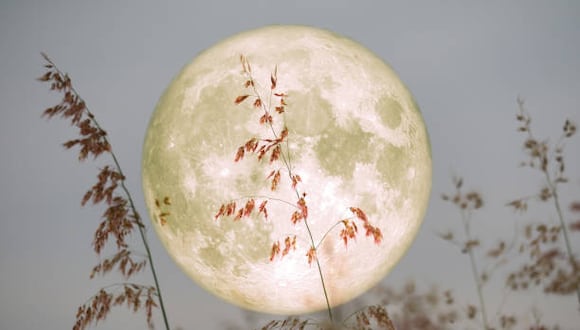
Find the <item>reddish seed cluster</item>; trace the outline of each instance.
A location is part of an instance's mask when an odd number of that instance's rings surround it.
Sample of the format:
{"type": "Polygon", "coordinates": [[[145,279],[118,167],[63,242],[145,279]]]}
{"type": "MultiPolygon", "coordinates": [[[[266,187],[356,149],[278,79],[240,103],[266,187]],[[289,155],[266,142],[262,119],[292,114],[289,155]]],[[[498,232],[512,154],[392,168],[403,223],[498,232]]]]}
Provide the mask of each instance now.
{"type": "Polygon", "coordinates": [[[350,239],[355,239],[358,229],[355,222],[347,219],[343,220],[342,221],[344,228],[341,230],[340,235],[344,242],[345,246],[347,246],[349,238],[350,239]]]}
{"type": "MultiPolygon", "coordinates": [[[[238,147],[234,160],[236,162],[242,160],[247,153],[257,153],[257,160],[262,160],[266,155],[270,154],[269,158],[269,162],[272,163],[279,159],[282,149],[281,145],[285,140],[288,134],[287,128],[285,128],[280,132],[279,137],[272,139],[258,139],[254,137],[251,138],[247,141],[242,146],[238,147]]],[[[260,121],[261,125],[263,123],[260,121]]],[[[270,122],[267,124],[271,124],[270,122]]]]}
{"type": "Polygon", "coordinates": [[[305,201],[304,197],[301,197],[296,204],[297,210],[292,213],[291,220],[292,224],[296,224],[302,220],[306,220],[308,216],[308,208],[305,201]]]}
{"type": "Polygon", "coordinates": [[[171,203],[170,199],[167,195],[162,201],[155,199],[155,204],[157,211],[157,218],[160,224],[163,226],[167,224],[167,219],[171,214],[168,210],[164,210],[162,209],[171,205],[171,203]]]}
{"type": "Polygon", "coordinates": [[[354,214],[357,219],[363,222],[363,226],[366,231],[365,235],[368,237],[371,236],[373,237],[375,243],[378,244],[382,242],[382,238],[383,238],[381,230],[377,227],[371,225],[366,215],[360,208],[354,207],[350,207],[350,211],[354,214]]]}
{"type": "MultiPolygon", "coordinates": [[[[234,216],[234,222],[250,216],[255,211],[255,207],[256,203],[254,199],[250,197],[246,202],[242,208],[238,208],[237,203],[233,201],[221,205],[219,210],[214,217],[215,220],[217,220],[221,217],[228,216],[234,216]]],[[[265,219],[268,220],[268,212],[266,207],[268,200],[263,200],[258,207],[258,215],[263,214],[265,219]]]]}
{"type": "Polygon", "coordinates": [[[311,246],[306,254],[308,260],[308,264],[311,265],[312,262],[317,259],[316,252],[316,248],[311,246]]]}
{"type": "Polygon", "coordinates": [[[289,250],[295,250],[296,248],[296,235],[292,236],[294,237],[287,236],[284,240],[284,248],[282,251],[281,248],[280,242],[277,241],[273,243],[270,256],[270,261],[273,261],[275,257],[279,255],[282,257],[286,255],[291,251],[289,250]]]}
{"type": "Polygon", "coordinates": [[[109,143],[106,138],[106,132],[97,125],[92,114],[87,108],[84,101],[78,96],[72,85],[71,79],[66,74],[62,74],[45,54],[41,54],[47,62],[45,66],[47,72],[37,80],[44,82],[50,82],[51,86],[50,89],[63,93],[63,98],[60,103],[52,107],[46,109],[42,114],[50,119],[57,115],[70,120],[72,125],[78,126],[79,130],[80,138],[67,141],[63,145],[68,149],[78,145],[81,147],[79,154],[79,160],[85,160],[90,154],[95,158],[105,152],[111,152],[111,148],[109,143]]]}
{"type": "Polygon", "coordinates": [[[276,190],[280,181],[281,177],[280,170],[272,170],[268,176],[267,175],[267,179],[271,179],[271,190],[274,191],[276,190]]]}

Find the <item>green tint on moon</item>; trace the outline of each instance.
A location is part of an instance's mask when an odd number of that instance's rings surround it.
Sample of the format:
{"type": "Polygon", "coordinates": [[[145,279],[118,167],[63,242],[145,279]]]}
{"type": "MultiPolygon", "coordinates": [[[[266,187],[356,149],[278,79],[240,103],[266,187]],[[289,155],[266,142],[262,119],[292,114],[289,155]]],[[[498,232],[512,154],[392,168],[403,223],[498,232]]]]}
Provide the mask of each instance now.
{"type": "Polygon", "coordinates": [[[316,264],[309,265],[305,255],[311,245],[303,222],[293,225],[290,220],[296,198],[282,162],[259,161],[249,154],[241,162],[233,162],[237,148],[252,137],[272,137],[269,128],[258,123],[261,112],[252,107],[251,97],[239,106],[234,104],[235,97],[252,91],[244,88],[245,79],[239,59],[241,53],[249,59],[258,90],[266,100],[270,92],[270,75],[277,65],[278,90],[288,93],[285,116],[273,114],[275,126],[286,125],[289,131],[288,144],[293,172],[301,176],[300,191],[307,192],[308,220],[316,243],[339,220],[352,217],[348,207],[359,207],[365,211],[371,223],[381,229],[384,239],[379,246],[364,235],[364,229],[360,225],[358,237],[346,247],[339,236],[341,226],[334,227],[317,250],[331,305],[342,304],[363,293],[382,279],[401,258],[417,234],[427,207],[431,186],[431,160],[429,140],[421,114],[410,93],[391,68],[369,50],[351,40],[327,31],[301,26],[271,26],[236,35],[202,52],[175,77],[162,96],[152,116],[144,144],[142,166],[143,189],[153,226],[168,252],[184,272],[205,289],[236,305],[261,312],[287,314],[307,313],[326,308],[325,300],[316,264]],[[257,215],[234,222],[232,218],[213,219],[221,204],[235,200],[242,206],[250,196],[268,196],[269,220],[257,215]],[[297,235],[297,249],[282,258],[269,261],[272,243],[289,235],[297,235]],[[278,191],[271,192],[267,174],[281,168],[282,180],[278,191]],[[162,203],[167,196],[171,204],[162,203]]]}

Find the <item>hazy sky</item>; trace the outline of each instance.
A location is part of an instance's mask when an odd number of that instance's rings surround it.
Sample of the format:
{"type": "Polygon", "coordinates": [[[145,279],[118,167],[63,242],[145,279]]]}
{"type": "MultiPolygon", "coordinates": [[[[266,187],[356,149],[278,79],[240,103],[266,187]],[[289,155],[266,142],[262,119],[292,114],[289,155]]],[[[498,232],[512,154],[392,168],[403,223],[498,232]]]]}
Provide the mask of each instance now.
{"type": "MultiPolygon", "coordinates": [[[[141,147],[148,121],[158,99],[174,75],[200,51],[235,33],[271,24],[302,24],[328,29],[359,41],[391,65],[417,98],[431,137],[434,166],[433,196],[422,230],[410,251],[385,281],[394,286],[411,277],[427,286],[435,283],[443,288],[453,288],[463,303],[477,302],[466,256],[436,236],[437,232],[460,227],[456,211],[438,199],[441,192],[451,191],[450,175],[464,175],[467,186],[478,189],[485,198],[486,208],[476,215],[474,227],[489,244],[511,236],[515,215],[503,206],[510,200],[541,188],[541,177],[534,172],[516,167],[523,156],[520,150],[521,137],[515,130],[516,96],[525,98],[539,136],[557,136],[566,116],[580,124],[580,1],[521,1],[499,2],[405,1],[398,4],[386,1],[158,1],[30,1],[2,0],[0,4],[0,153],[0,329],[66,329],[73,325],[75,309],[102,286],[119,280],[115,277],[89,281],[88,274],[97,260],[90,245],[102,208],[80,208],[80,196],[94,183],[98,163],[77,164],[75,152],[67,152],[59,145],[77,133],[63,122],[40,119],[42,110],[60,100],[34,79],[43,73],[41,51],[48,53],[56,63],[72,76],[74,84],[109,134],[141,213],[145,215],[140,180],[141,147]]],[[[244,315],[239,309],[211,296],[186,277],[170,259],[153,232],[148,232],[172,324],[187,329],[222,329],[226,321],[238,322],[244,315]]],[[[507,306],[522,309],[549,301],[542,315],[547,320],[558,320],[569,329],[580,321],[574,298],[547,300],[541,295],[509,296],[507,306]]],[[[571,181],[564,193],[563,203],[580,198],[580,144],[577,137],[569,146],[568,165],[571,181]]],[[[144,317],[118,309],[99,329],[144,329],[144,317]]],[[[485,290],[492,312],[501,295],[501,285],[485,290]]],[[[520,219],[553,220],[554,215],[540,208],[520,219]]],[[[580,245],[577,233],[572,243],[578,252],[580,245]]],[[[147,272],[139,281],[150,281],[147,272]]]]}

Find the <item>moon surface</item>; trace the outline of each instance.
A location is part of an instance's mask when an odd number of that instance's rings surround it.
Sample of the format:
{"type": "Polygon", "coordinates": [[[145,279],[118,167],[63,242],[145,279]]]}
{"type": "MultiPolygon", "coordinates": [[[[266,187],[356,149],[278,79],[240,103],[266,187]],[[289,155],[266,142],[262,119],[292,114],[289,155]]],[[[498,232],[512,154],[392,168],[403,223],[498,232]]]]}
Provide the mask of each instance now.
{"type": "Polygon", "coordinates": [[[270,77],[276,71],[277,90],[287,94],[284,114],[272,113],[275,128],[287,127],[288,135],[283,150],[288,152],[292,172],[300,175],[299,190],[307,194],[308,222],[314,240],[318,245],[317,253],[331,306],[344,303],[363,293],[381,280],[401,258],[416,236],[427,207],[431,186],[431,154],[427,132],[420,112],[411,94],[391,68],[369,50],[349,39],[324,30],[301,26],[269,26],[235,35],[202,52],[175,77],[160,99],[150,121],[144,144],[142,164],[142,180],[147,207],[155,230],[170,255],[185,273],[208,291],[238,306],[262,312],[282,314],[307,313],[327,308],[316,261],[309,265],[306,255],[311,245],[304,221],[293,225],[290,220],[297,198],[282,162],[258,161],[255,155],[247,155],[239,162],[234,161],[237,149],[252,137],[272,138],[272,129],[259,124],[260,110],[252,106],[253,96],[240,104],[233,103],[237,96],[254,93],[243,85],[247,79],[240,63],[240,54],[248,59],[257,92],[274,107],[275,96],[270,97],[270,77]],[[345,244],[339,235],[342,225],[333,226],[342,219],[354,218],[348,207],[363,209],[371,224],[379,228],[384,236],[379,245],[366,235],[360,223],[357,238],[345,244]],[[250,198],[268,201],[268,219],[255,212],[237,222],[231,217],[214,218],[222,204],[235,200],[241,205],[250,198]],[[270,262],[272,243],[296,234],[296,249],[270,262]],[[282,177],[277,191],[270,191],[269,172],[281,169],[282,177]]]}

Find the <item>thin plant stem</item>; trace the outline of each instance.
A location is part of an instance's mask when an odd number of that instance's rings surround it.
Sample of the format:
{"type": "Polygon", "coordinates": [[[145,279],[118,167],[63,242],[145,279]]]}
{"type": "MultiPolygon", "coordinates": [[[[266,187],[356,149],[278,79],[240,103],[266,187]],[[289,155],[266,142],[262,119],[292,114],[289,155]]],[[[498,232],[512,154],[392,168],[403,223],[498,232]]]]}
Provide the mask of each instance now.
{"type": "Polygon", "coordinates": [[[319,241],[317,245],[315,247],[317,250],[319,246],[320,246],[331,231],[342,222],[340,221],[338,221],[332,226],[328,229],[319,241]]]}
{"type": "MultiPolygon", "coordinates": [[[[476,286],[481,312],[483,325],[486,330],[490,328],[488,323],[488,319],[483,296],[482,287],[482,283],[480,279],[477,264],[471,247],[467,247],[467,252],[469,256],[471,267],[472,273],[476,286]]],[[[461,214],[464,227],[465,234],[468,242],[472,241],[469,224],[469,219],[464,210],[462,210],[461,214]]]]}
{"type": "MultiPolygon", "coordinates": [[[[315,259],[317,266],[323,290],[328,312],[329,320],[332,323],[334,323],[332,311],[329,301],[328,295],[321,266],[319,260],[317,255],[315,259]]],[[[312,247],[317,251],[317,248],[314,242],[314,241],[307,219],[305,219],[305,223],[311,242],[312,247]]]]}

